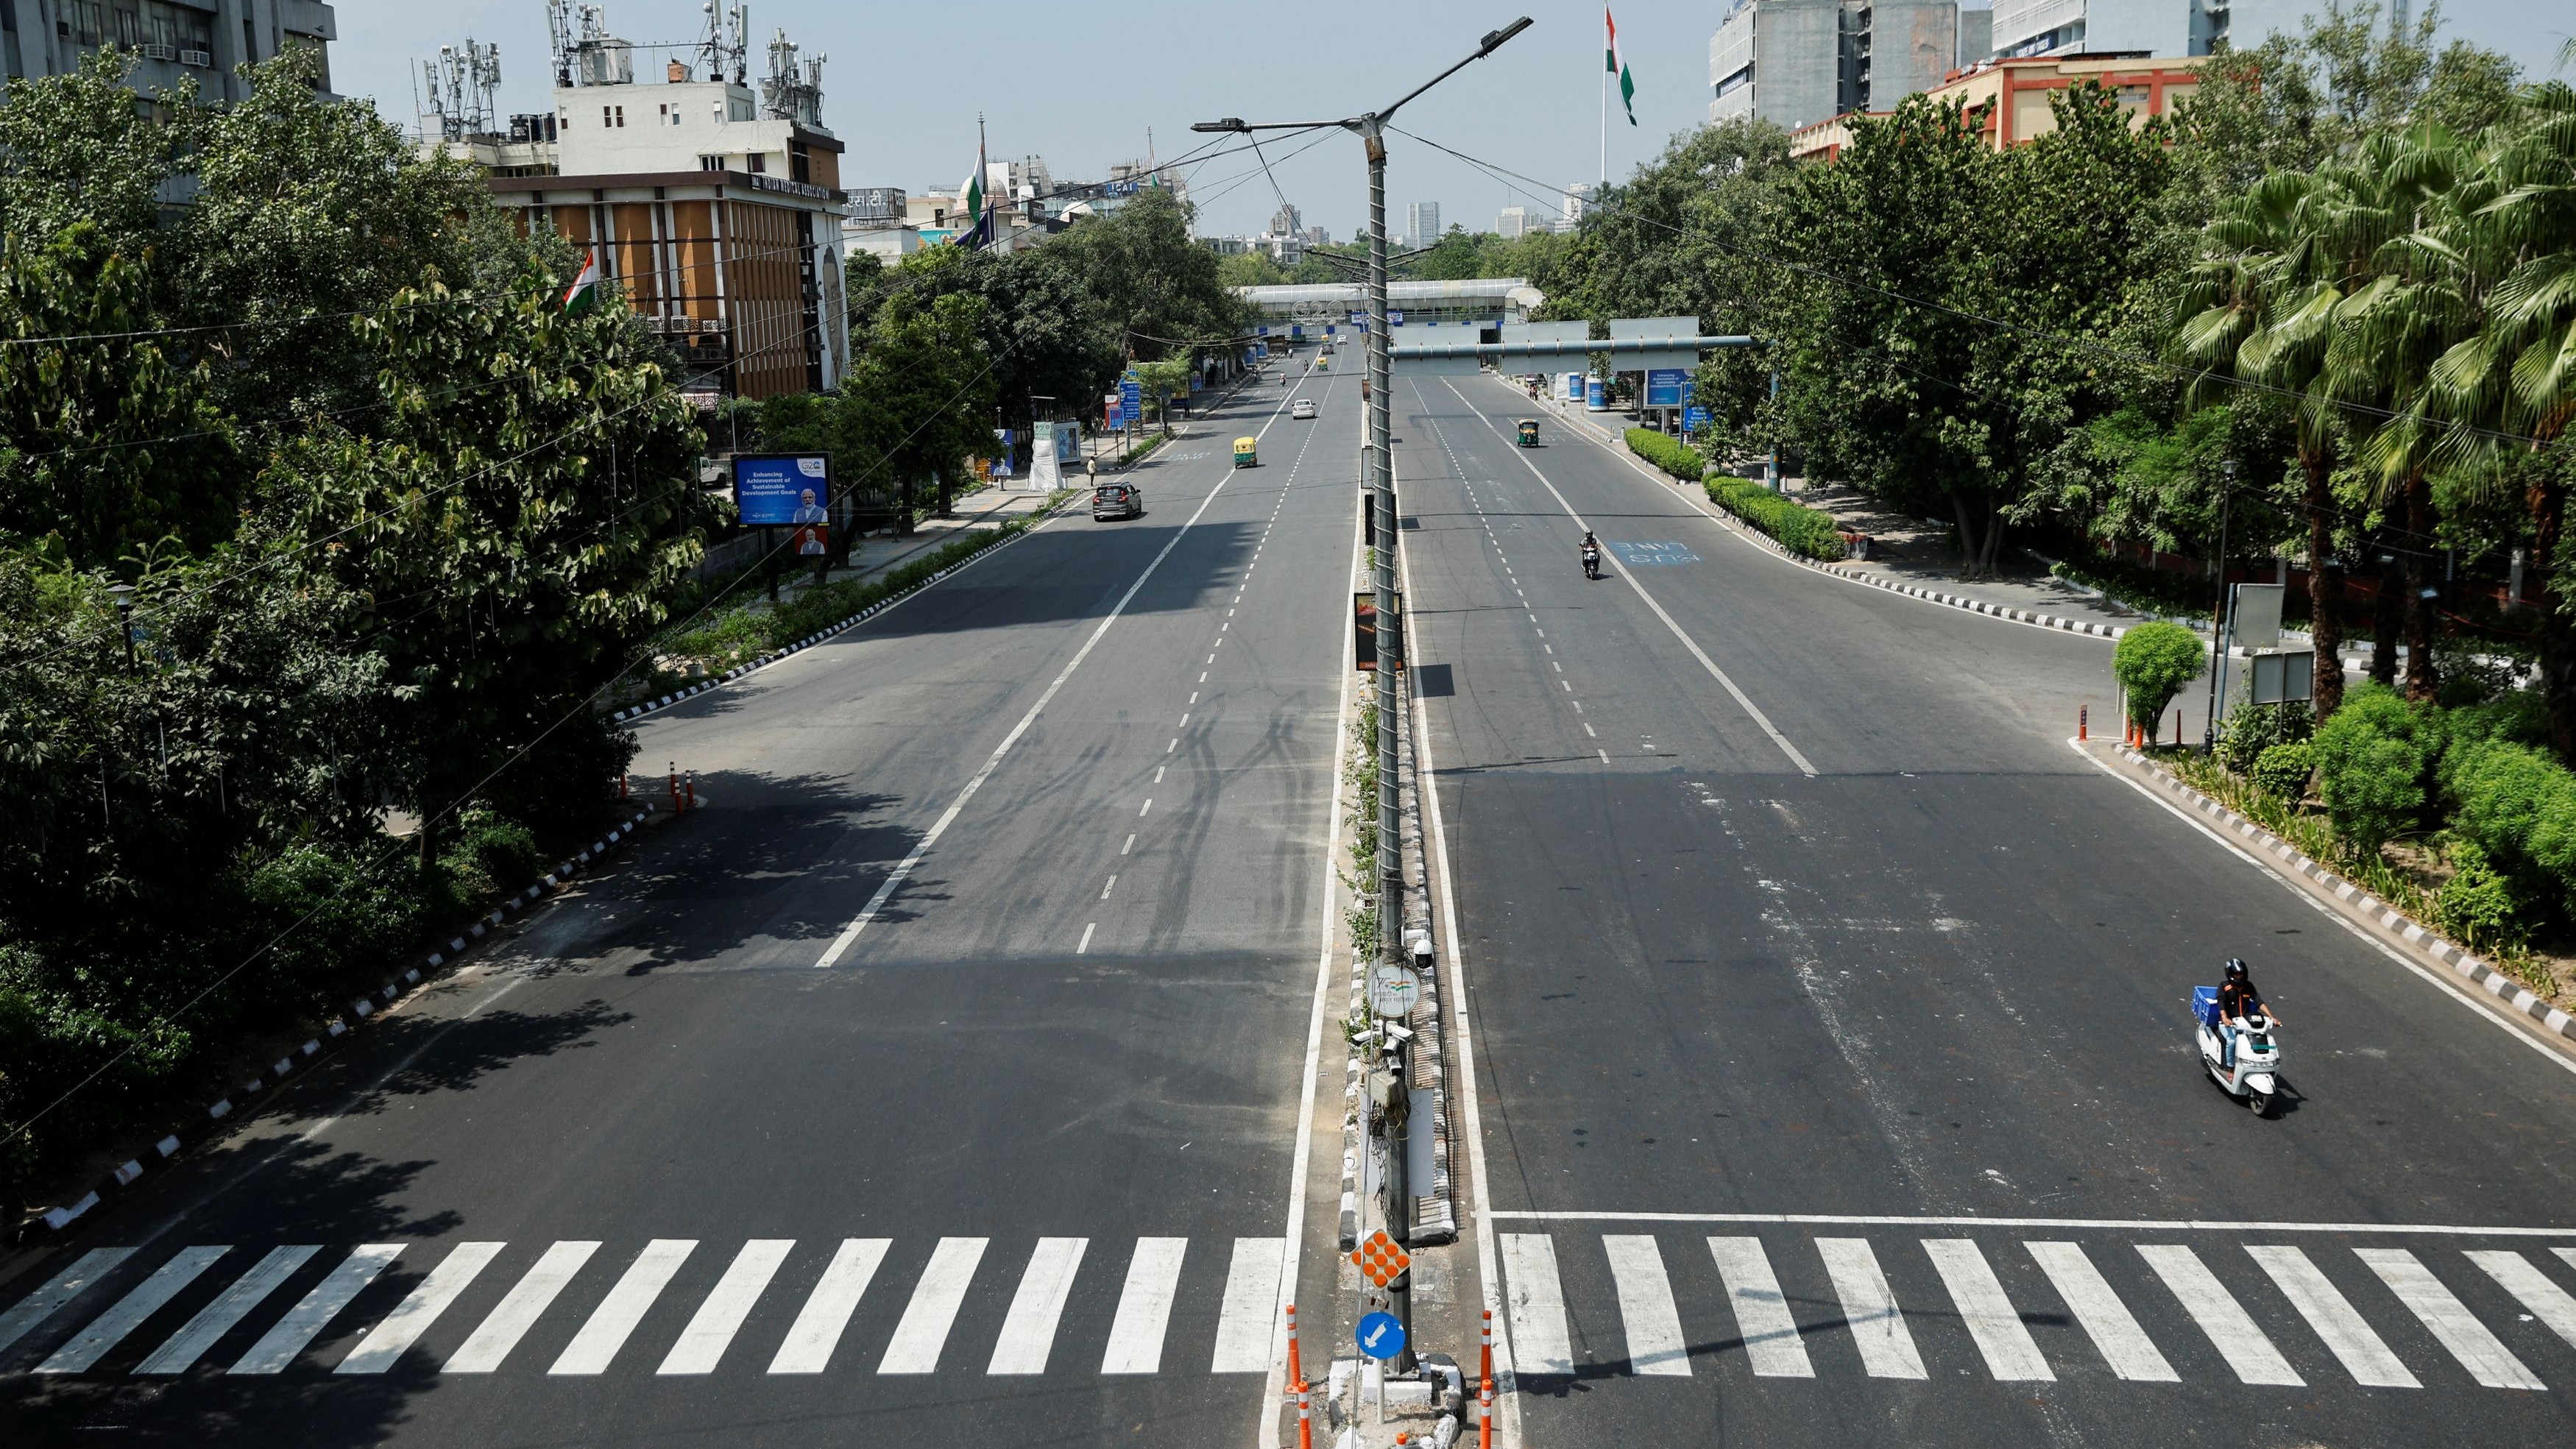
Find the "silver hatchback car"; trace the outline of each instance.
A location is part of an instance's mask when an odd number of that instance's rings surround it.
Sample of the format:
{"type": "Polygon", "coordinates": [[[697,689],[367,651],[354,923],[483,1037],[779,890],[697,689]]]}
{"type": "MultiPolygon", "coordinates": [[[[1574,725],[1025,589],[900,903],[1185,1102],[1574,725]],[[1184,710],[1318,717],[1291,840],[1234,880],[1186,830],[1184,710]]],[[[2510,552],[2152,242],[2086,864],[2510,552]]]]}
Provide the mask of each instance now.
{"type": "Polygon", "coordinates": [[[1137,518],[1143,515],[1141,488],[1129,483],[1109,483],[1095,487],[1092,503],[1092,515],[1095,520],[1137,518]]]}

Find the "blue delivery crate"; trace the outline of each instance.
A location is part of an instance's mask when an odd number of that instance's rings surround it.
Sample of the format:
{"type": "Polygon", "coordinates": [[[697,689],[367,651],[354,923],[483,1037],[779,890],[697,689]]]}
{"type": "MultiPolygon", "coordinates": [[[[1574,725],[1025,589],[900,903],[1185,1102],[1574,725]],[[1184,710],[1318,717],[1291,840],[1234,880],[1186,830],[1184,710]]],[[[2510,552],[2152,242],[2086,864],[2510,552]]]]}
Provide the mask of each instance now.
{"type": "Polygon", "coordinates": [[[2193,990],[2192,1002],[2195,1014],[2201,1024],[2214,1031],[2218,1027],[2219,1017],[2218,988],[2213,986],[2196,986],[2193,990]]]}

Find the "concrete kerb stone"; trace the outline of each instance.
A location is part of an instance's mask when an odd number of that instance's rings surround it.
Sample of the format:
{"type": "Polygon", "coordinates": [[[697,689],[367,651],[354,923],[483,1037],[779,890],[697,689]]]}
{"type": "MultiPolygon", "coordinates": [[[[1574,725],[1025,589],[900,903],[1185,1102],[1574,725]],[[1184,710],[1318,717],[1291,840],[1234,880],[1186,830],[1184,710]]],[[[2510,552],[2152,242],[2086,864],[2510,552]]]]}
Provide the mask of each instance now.
{"type": "MultiPolygon", "coordinates": [[[[783,648],[761,655],[722,674],[645,704],[620,709],[610,714],[611,722],[628,722],[741,678],[820,643],[941,582],[967,564],[982,560],[995,550],[1026,536],[1032,529],[1024,528],[1000,535],[956,564],[943,568],[909,588],[874,603],[783,648]]],[[[1050,517],[1064,506],[1060,503],[1023,516],[1028,522],[1050,517]]]]}
{"type": "MultiPolygon", "coordinates": [[[[478,939],[509,914],[533,904],[575,872],[577,864],[604,856],[613,844],[629,840],[653,812],[638,811],[594,843],[590,848],[476,923],[466,936],[452,939],[443,951],[434,951],[377,990],[352,1001],[346,1009],[327,1020],[316,1035],[248,1081],[236,1093],[217,1100],[204,1110],[207,1123],[220,1123],[239,1110],[240,1101],[283,1084],[291,1074],[333,1050],[352,1030],[437,974],[469,948],[469,937],[478,939]]],[[[133,1158],[117,1166],[105,1182],[73,1203],[45,1210],[39,1219],[56,1234],[64,1233],[104,1200],[176,1158],[183,1146],[181,1135],[173,1133],[155,1142],[150,1158],[133,1158]]]]}
{"type": "Polygon", "coordinates": [[[2132,747],[2119,745],[2116,753],[2195,811],[2222,824],[2241,839],[2255,845],[2357,912],[2366,926],[2385,939],[2410,948],[2459,975],[2556,1036],[2576,1042],[2576,1018],[2540,999],[2528,987],[2310,858],[2286,840],[2181,780],[2157,761],[2132,747]]]}

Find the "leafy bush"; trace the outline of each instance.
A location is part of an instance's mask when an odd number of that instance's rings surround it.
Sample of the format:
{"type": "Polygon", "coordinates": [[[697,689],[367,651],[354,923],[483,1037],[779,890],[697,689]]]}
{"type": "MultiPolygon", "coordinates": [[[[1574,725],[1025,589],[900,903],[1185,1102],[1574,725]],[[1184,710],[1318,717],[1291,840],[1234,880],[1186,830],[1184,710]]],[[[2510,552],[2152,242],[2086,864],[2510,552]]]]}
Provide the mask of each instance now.
{"type": "Polygon", "coordinates": [[[2433,712],[2412,707],[2393,688],[2372,684],[2355,689],[2336,713],[2317,731],[2313,745],[2319,771],[2319,792],[2338,831],[2361,853],[2374,855],[2382,843],[2417,824],[2427,804],[2427,777],[2438,748],[2441,724],[2433,712]]]}
{"type": "Polygon", "coordinates": [[[533,834],[524,826],[476,808],[460,817],[454,839],[442,858],[442,864],[468,888],[478,894],[517,890],[543,871],[544,857],[533,834]]]}
{"type": "Polygon", "coordinates": [[[2314,748],[2305,740],[2277,743],[2267,748],[2256,758],[2248,772],[2249,777],[2256,786],[2285,801],[2294,803],[2303,798],[2315,768],[2314,748]]]}
{"type": "Polygon", "coordinates": [[[2131,627],[2114,648],[2114,675],[2124,692],[2130,721],[2147,729],[2151,736],[2165,709],[2187,684],[2205,670],[2205,650],[2198,636],[2183,626],[2164,622],[2151,622],[2131,627]]]}
{"type": "Polygon", "coordinates": [[[1677,479],[1695,482],[1701,480],[1705,469],[1704,461],[1697,452],[1661,432],[1643,428],[1626,429],[1626,441],[1632,451],[1677,479]]]}
{"type": "Polygon", "coordinates": [[[2522,899],[2514,883],[2492,866],[2485,852],[2469,840],[2456,840],[2448,852],[2455,871],[2435,895],[2433,910],[2436,924],[2472,949],[2486,949],[2500,943],[2520,940],[2526,931],[2522,899]]]}
{"type": "Polygon", "coordinates": [[[2228,768],[2242,774],[2250,771],[2261,756],[2276,745],[2307,740],[2314,732],[2314,715],[2306,702],[2291,701],[2278,704],[2241,703],[2229,714],[2217,749],[2221,760],[2228,768]]]}
{"type": "Polygon", "coordinates": [[[1712,501],[1756,527],[1796,553],[1820,560],[1839,560],[1846,556],[1838,522],[1831,514],[1798,505],[1754,482],[1721,475],[1709,478],[1705,486],[1712,501]]]}

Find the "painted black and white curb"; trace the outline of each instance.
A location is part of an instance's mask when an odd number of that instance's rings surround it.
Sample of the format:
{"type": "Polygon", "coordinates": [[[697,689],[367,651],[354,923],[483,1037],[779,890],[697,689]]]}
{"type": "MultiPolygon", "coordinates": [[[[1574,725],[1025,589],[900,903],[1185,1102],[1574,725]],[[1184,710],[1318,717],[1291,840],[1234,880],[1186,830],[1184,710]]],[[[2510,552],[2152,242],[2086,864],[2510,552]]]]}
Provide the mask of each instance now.
{"type": "MultiPolygon", "coordinates": [[[[1032,526],[1001,529],[992,541],[898,593],[887,596],[836,623],[816,631],[783,648],[769,652],[701,682],[649,701],[613,712],[612,722],[627,722],[725,685],[834,637],[911,598],[1032,531],[1032,526]]],[[[1061,501],[1023,516],[1029,525],[1048,517],[1064,505],[1061,501]]]]}
{"type": "MultiPolygon", "coordinates": [[[[1407,1247],[1437,1246],[1458,1240],[1457,1217],[1451,1171],[1452,1111],[1447,1085],[1449,1066],[1441,1025],[1441,971],[1434,955],[1415,946],[1431,940],[1428,884],[1409,711],[1407,728],[1399,731],[1399,768],[1405,772],[1400,844],[1406,887],[1402,940],[1421,978],[1422,988],[1404,1024],[1411,1034],[1407,1088],[1429,1111],[1415,1111],[1407,1125],[1408,1135],[1430,1133],[1431,1182],[1407,1182],[1414,1198],[1407,1247]]],[[[1344,1252],[1357,1247],[1362,1154],[1385,1150],[1368,1131],[1367,1077],[1370,1067],[1363,1044],[1353,1043],[1346,1068],[1342,1197],[1337,1239],[1344,1252]]],[[[1356,949],[1352,952],[1351,999],[1346,1020],[1365,1020],[1369,1011],[1366,980],[1373,963],[1356,949]]]]}
{"type": "Polygon", "coordinates": [[[2395,941],[2411,947],[2462,976],[2515,1011],[2540,1022],[2551,1033],[2576,1041],[2576,1018],[2540,999],[2521,983],[2319,864],[2276,834],[2189,785],[2146,754],[2124,745],[2116,747],[2121,758],[2142,770],[2191,809],[2221,823],[2359,912],[2367,923],[2395,941]]]}
{"type": "MultiPolygon", "coordinates": [[[[495,909],[375,991],[350,1002],[302,1044],[205,1109],[207,1124],[219,1123],[336,1047],[349,1033],[453,963],[504,921],[532,906],[635,833],[652,814],[649,809],[635,813],[592,844],[495,909]]],[[[176,1132],[157,1141],[149,1152],[118,1165],[108,1179],[73,1203],[45,1210],[40,1220],[57,1234],[65,1231],[102,1201],[176,1158],[184,1144],[176,1132]]]]}

